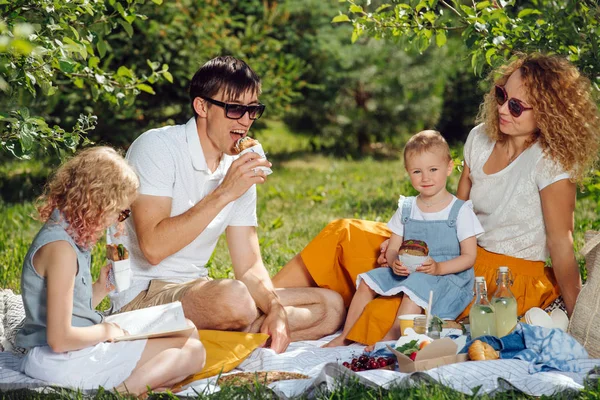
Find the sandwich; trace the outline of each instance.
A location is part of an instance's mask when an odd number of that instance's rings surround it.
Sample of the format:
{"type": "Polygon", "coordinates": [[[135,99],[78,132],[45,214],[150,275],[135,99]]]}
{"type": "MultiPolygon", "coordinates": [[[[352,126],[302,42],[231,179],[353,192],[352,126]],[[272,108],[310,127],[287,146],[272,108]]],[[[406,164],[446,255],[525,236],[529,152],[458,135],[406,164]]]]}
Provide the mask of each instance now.
{"type": "Polygon", "coordinates": [[[254,146],[259,144],[259,142],[255,139],[251,137],[247,136],[239,139],[238,140],[234,146],[234,147],[238,154],[247,149],[254,146]]]}
{"type": "Polygon", "coordinates": [[[405,240],[400,247],[399,254],[405,254],[417,256],[428,256],[428,245],[423,241],[410,239],[412,240],[405,240]]]}
{"type": "Polygon", "coordinates": [[[129,258],[129,253],[127,249],[121,244],[117,245],[113,244],[107,244],[106,249],[107,259],[114,261],[118,261],[125,260],[129,258]]]}

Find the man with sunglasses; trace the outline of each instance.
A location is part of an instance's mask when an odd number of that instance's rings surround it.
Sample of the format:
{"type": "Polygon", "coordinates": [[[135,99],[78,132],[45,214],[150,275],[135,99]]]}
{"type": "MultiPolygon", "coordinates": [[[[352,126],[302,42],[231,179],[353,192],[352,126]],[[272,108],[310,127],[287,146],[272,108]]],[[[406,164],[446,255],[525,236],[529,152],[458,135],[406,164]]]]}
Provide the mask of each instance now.
{"type": "Polygon", "coordinates": [[[278,352],[284,351],[291,340],[315,339],[336,331],[342,322],[343,302],[339,294],[326,289],[310,288],[275,289],[261,258],[257,234],[256,185],[266,182],[266,174],[258,167],[270,167],[271,163],[254,153],[237,156],[234,147],[237,140],[247,135],[254,121],[261,117],[266,107],[257,100],[261,90],[260,79],[246,63],[232,57],[217,57],[203,65],[193,77],[189,90],[193,116],[185,125],[170,126],[145,132],[130,147],[126,157],[136,170],[140,179],[140,195],[131,208],[131,217],[125,221],[126,234],[112,240],[117,243],[123,243],[130,251],[133,276],[130,289],[111,295],[114,310],[126,311],[181,300],[186,315],[201,329],[233,330],[268,333],[271,337],[271,347],[278,352]],[[210,280],[206,266],[223,231],[226,235],[235,279],[210,280]]]}

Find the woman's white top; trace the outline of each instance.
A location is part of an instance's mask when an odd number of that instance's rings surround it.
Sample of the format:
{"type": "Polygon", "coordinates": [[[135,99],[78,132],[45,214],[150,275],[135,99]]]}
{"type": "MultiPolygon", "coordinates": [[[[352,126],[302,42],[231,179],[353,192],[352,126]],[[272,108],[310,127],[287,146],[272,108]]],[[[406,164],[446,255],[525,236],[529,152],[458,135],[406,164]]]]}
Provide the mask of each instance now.
{"type": "Polygon", "coordinates": [[[485,133],[483,123],[473,129],[468,136],[464,149],[464,161],[470,169],[470,179],[472,183],[470,195],[473,205],[473,209],[484,229],[484,233],[478,237],[478,245],[491,252],[534,261],[545,261],[549,255],[546,242],[545,226],[540,195],[540,191],[551,184],[570,177],[559,164],[545,157],[541,146],[536,142],[519,155],[515,160],[502,170],[493,174],[484,174],[483,167],[491,154],[495,144],[485,133]]]}

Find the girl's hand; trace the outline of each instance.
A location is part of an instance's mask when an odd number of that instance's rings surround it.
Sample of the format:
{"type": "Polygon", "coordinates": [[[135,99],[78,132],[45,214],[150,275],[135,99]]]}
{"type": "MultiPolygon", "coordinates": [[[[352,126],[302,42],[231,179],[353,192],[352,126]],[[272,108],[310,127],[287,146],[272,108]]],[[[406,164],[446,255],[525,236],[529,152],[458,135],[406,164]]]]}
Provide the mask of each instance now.
{"type": "Polygon", "coordinates": [[[434,275],[440,275],[441,271],[440,266],[436,261],[431,258],[429,258],[419,267],[417,267],[416,272],[427,273],[425,274],[434,275]]]}
{"type": "Polygon", "coordinates": [[[108,337],[107,341],[109,342],[113,342],[115,338],[123,336],[128,336],[129,334],[128,332],[120,327],[115,323],[109,322],[104,323],[107,327],[108,335],[108,337]]]}
{"type": "Polygon", "coordinates": [[[411,272],[404,266],[400,260],[395,260],[392,269],[395,274],[399,276],[408,276],[411,272]]]}
{"type": "Polygon", "coordinates": [[[386,258],[386,253],[389,243],[389,239],[386,239],[380,246],[380,254],[377,260],[377,262],[380,266],[384,267],[388,267],[389,265],[386,258]]]}
{"type": "Polygon", "coordinates": [[[112,267],[111,263],[107,264],[101,268],[99,277],[96,283],[101,289],[102,290],[107,294],[113,290],[115,289],[115,287],[110,281],[108,278],[109,273],[112,267]]]}

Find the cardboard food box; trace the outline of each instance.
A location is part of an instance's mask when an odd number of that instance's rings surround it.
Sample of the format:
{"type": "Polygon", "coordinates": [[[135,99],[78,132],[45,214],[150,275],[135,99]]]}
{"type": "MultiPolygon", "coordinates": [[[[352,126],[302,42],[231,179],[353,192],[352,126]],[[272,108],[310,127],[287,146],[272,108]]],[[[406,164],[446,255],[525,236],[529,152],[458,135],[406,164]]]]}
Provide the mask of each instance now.
{"type": "Polygon", "coordinates": [[[449,364],[467,361],[467,354],[456,354],[457,350],[457,345],[451,338],[442,338],[434,341],[419,351],[414,361],[407,356],[397,351],[387,344],[388,349],[396,356],[398,363],[398,369],[400,372],[407,373],[427,370],[449,364]]]}

